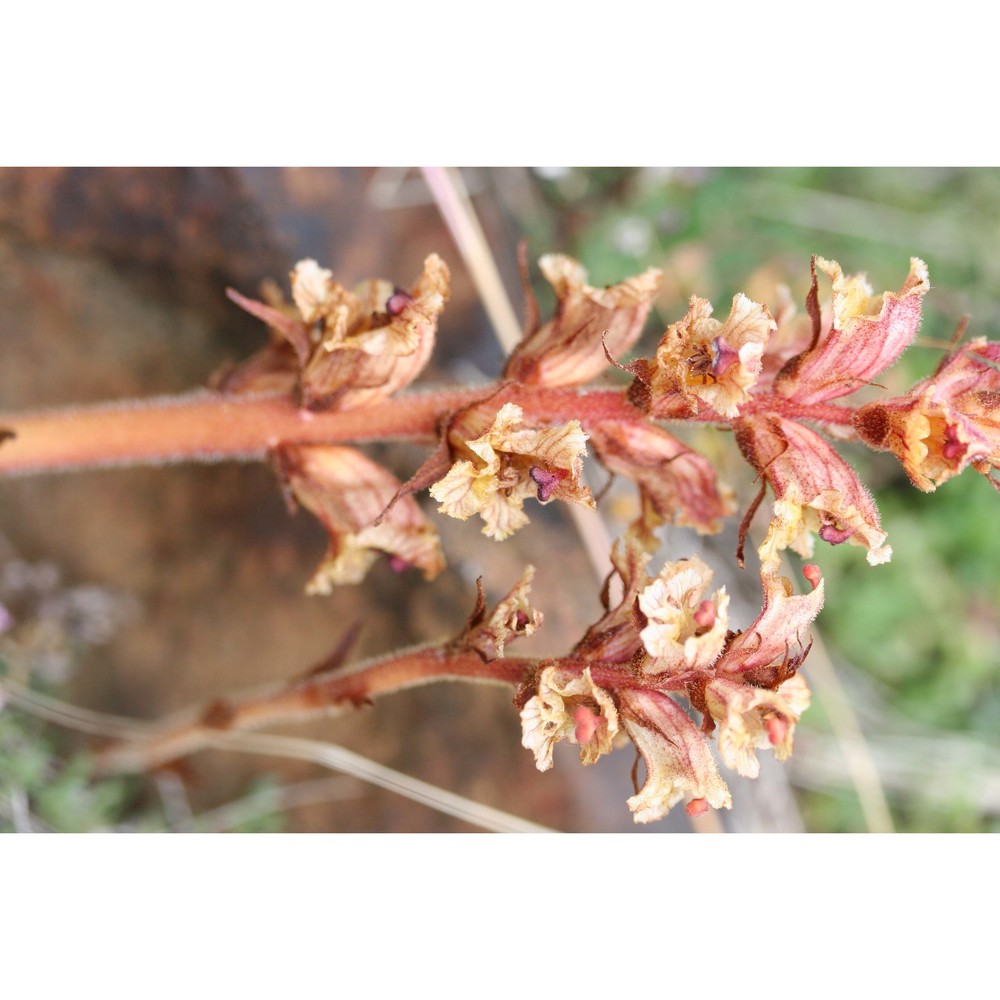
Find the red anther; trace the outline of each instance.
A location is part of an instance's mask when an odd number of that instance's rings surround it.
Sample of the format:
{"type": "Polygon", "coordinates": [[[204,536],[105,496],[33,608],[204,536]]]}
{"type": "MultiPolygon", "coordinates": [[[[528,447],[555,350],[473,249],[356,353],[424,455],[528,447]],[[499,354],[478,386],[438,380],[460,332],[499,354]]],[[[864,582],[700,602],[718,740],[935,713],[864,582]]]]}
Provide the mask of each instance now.
{"type": "Polygon", "coordinates": [[[688,802],[685,808],[686,813],[692,817],[701,815],[707,812],[709,808],[709,804],[706,798],[695,798],[688,802]]]}

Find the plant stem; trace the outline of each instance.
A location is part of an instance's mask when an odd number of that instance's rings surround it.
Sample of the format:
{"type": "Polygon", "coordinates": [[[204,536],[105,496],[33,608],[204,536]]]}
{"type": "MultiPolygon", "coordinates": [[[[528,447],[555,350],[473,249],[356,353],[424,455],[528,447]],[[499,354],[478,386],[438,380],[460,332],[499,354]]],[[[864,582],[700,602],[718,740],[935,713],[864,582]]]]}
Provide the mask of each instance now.
{"type": "Polygon", "coordinates": [[[580,391],[563,389],[526,390],[511,384],[494,388],[447,388],[404,394],[364,408],[344,411],[310,411],[297,406],[285,395],[236,396],[203,391],[183,395],[19,414],[0,414],[0,429],[13,433],[0,441],[0,477],[130,465],[157,465],[185,461],[208,462],[263,459],[278,443],[338,443],[396,439],[434,441],[441,421],[456,410],[487,398],[498,407],[509,401],[521,404],[529,416],[548,421],[569,420],[643,419],[619,390],[580,391]]]}

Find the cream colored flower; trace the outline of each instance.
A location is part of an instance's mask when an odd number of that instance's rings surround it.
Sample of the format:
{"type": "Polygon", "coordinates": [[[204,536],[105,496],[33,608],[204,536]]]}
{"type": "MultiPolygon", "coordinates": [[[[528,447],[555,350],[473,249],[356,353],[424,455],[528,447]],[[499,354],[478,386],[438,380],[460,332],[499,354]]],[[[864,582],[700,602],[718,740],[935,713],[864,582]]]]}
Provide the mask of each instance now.
{"type": "Polygon", "coordinates": [[[523,501],[533,494],[542,504],[557,499],[594,506],[590,491],[579,482],[587,437],[577,419],[552,427],[524,427],[522,407],[509,402],[502,407],[485,433],[471,440],[463,440],[461,431],[454,428],[449,435],[457,454],[471,456],[457,460],[446,476],[430,488],[430,495],[440,502],[440,512],[464,520],[476,513],[484,520],[483,533],[499,541],[507,537],[529,521],[523,510],[523,501]]]}
{"type": "Polygon", "coordinates": [[[618,713],[609,694],[593,682],[589,666],[580,674],[552,666],[543,669],[539,677],[537,693],[529,700],[520,714],[522,726],[522,745],[533,752],[538,770],[545,771],[552,766],[553,745],[564,739],[580,747],[580,759],[584,765],[592,764],[602,755],[610,752],[619,729],[618,713]]]}
{"type": "Polygon", "coordinates": [[[229,391],[254,392],[283,380],[295,385],[302,405],[312,409],[350,409],[374,403],[408,385],[426,365],[434,346],[437,320],[449,296],[449,272],[442,259],[433,253],[426,258],[422,274],[408,291],[381,280],[369,280],[350,290],[335,281],[331,272],[310,259],[298,262],[290,277],[294,309],[250,300],[229,289],[229,297],[247,311],[268,323],[277,339],[223,378],[221,385],[229,391]]]}
{"type": "Polygon", "coordinates": [[[744,777],[757,778],[760,767],[756,754],[757,749],[772,748],[777,760],[786,760],[792,752],[795,725],[810,703],[810,692],[803,678],[797,674],[784,682],[774,691],[737,682],[728,678],[719,677],[709,682],[705,691],[706,704],[713,719],[718,725],[718,749],[724,762],[744,777]]]}
{"type": "Polygon", "coordinates": [[[711,570],[702,560],[696,557],[667,564],[656,579],[639,594],[639,608],[650,621],[640,634],[644,647],[652,659],[644,663],[643,670],[648,673],[674,672],[685,669],[701,669],[710,666],[720,655],[725,643],[729,597],[724,588],[719,588],[710,600],[702,600],[703,595],[713,575],[711,570]]]}

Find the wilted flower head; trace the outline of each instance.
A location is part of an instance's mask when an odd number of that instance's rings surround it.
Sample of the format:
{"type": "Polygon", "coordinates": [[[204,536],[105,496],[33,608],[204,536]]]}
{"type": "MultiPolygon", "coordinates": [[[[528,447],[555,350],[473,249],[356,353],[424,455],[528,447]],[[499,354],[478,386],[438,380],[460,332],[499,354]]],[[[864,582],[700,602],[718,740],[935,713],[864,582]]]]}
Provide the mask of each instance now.
{"type": "Polygon", "coordinates": [[[712,570],[696,556],[689,559],[668,563],[656,579],[639,594],[638,606],[649,622],[639,635],[650,658],[643,663],[645,673],[658,674],[707,668],[720,656],[726,638],[729,597],[724,588],[718,588],[709,600],[703,596],[712,578],[712,570]]]}
{"type": "Polygon", "coordinates": [[[531,636],[543,622],[543,615],[532,606],[529,599],[531,583],[536,569],[529,565],[511,591],[487,614],[486,601],[481,578],[477,582],[477,603],[462,633],[454,645],[473,650],[486,662],[503,657],[506,644],[514,639],[531,636]]]}
{"type": "Polygon", "coordinates": [[[892,451],[901,462],[912,483],[925,492],[932,491],[970,465],[988,477],[996,489],[1000,487],[990,473],[990,468],[1000,468],[1000,369],[1000,344],[979,338],[962,347],[955,355],[944,362],[933,376],[920,382],[904,396],[863,406],[855,413],[854,426],[862,440],[874,448],[892,451]]]}
{"type": "Polygon", "coordinates": [[[909,275],[899,293],[887,292],[875,297],[865,275],[845,276],[837,262],[818,257],[814,261],[812,297],[816,297],[816,267],[832,279],[832,305],[821,324],[818,308],[814,316],[814,339],[809,348],[788,361],[775,380],[776,392],[801,403],[818,403],[844,396],[869,383],[900,356],[916,335],[920,323],[922,298],[930,288],[926,264],[918,258],[911,258],[909,275]]]}
{"type": "Polygon", "coordinates": [[[260,379],[274,380],[274,373],[293,370],[287,352],[293,352],[298,372],[298,391],[305,407],[349,409],[370,404],[407,386],[423,369],[433,349],[437,319],[449,295],[449,271],[440,257],[433,253],[425,259],[423,272],[411,289],[405,290],[381,280],[366,281],[350,291],[335,281],[331,272],[311,260],[299,261],[291,275],[292,296],[299,318],[290,317],[288,310],[250,300],[229,289],[229,297],[239,305],[266,322],[280,338],[227,377],[221,387],[231,384],[243,391],[258,391],[260,379]]]}
{"type": "Polygon", "coordinates": [[[762,565],[777,569],[782,549],[791,548],[806,559],[812,556],[815,532],[825,541],[834,545],[848,542],[868,548],[867,560],[872,566],[885,562],[891,558],[891,547],[884,545],[886,538],[873,500],[853,469],[815,432],[793,420],[767,416],[741,419],[736,425],[736,440],[744,456],[773,489],[776,499],[768,535],[759,550],[762,565]]]}
{"type": "Polygon", "coordinates": [[[633,387],[633,399],[654,415],[677,416],[679,402],[692,414],[698,411],[699,400],[724,418],[737,416],[762,370],[762,355],[769,336],[776,325],[766,307],[753,302],[743,294],[734,296],[729,316],[724,323],[712,318],[713,306],[706,300],[692,295],[687,313],[683,319],[670,325],[661,340],[653,361],[639,362],[629,368],[639,376],[633,387]]]}
{"type": "Polygon", "coordinates": [[[558,302],[554,318],[536,330],[529,331],[508,360],[504,376],[525,385],[568,386],[585,384],[609,365],[603,347],[616,356],[626,353],[639,338],[662,279],[662,271],[653,268],[617,284],[603,288],[586,285],[587,272],[578,262],[565,255],[550,254],[542,257],[538,265],[556,293],[558,302]]]}
{"type": "Polygon", "coordinates": [[[309,594],[329,594],[334,585],[359,583],[380,554],[387,555],[393,568],[401,570],[411,566],[421,569],[426,579],[435,577],[445,565],[439,539],[412,497],[402,497],[378,525],[373,523],[399,489],[400,483],[391,473],[353,448],[327,445],[294,446],[284,445],[275,453],[278,469],[291,495],[322,522],[330,538],[326,557],[307,586],[309,594]]]}
{"type": "Polygon", "coordinates": [[[431,496],[440,501],[440,512],[464,520],[476,513],[484,522],[483,533],[497,540],[505,539],[529,521],[522,508],[524,500],[533,494],[542,504],[557,499],[594,506],[590,491],[579,482],[587,437],[578,420],[547,427],[524,426],[522,407],[508,402],[497,412],[488,429],[481,433],[484,410],[478,408],[467,412],[452,423],[448,437],[457,460],[445,477],[430,487],[431,496]]]}

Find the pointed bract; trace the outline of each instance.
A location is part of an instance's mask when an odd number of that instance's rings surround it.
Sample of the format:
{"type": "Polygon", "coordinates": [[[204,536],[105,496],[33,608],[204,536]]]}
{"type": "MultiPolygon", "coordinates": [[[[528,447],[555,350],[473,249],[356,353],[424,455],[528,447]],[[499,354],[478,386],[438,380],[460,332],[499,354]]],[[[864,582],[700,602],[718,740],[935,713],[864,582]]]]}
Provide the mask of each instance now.
{"type": "Polygon", "coordinates": [[[816,344],[788,362],[774,381],[776,392],[802,404],[820,403],[846,395],[871,382],[897,359],[916,337],[921,319],[922,298],[930,288],[926,263],[918,258],[911,258],[909,275],[898,293],[886,292],[876,298],[864,275],[844,276],[840,264],[817,257],[815,263],[832,281],[832,317],[816,344]]]}

